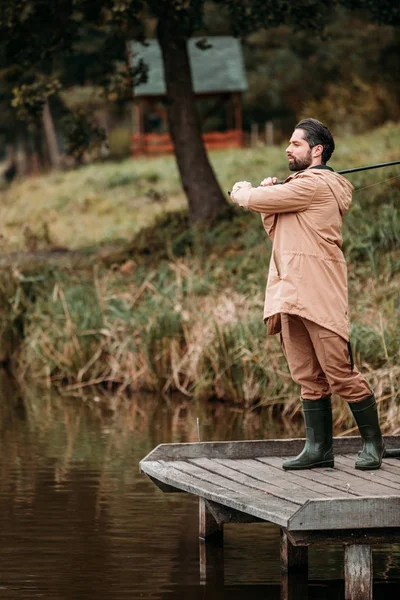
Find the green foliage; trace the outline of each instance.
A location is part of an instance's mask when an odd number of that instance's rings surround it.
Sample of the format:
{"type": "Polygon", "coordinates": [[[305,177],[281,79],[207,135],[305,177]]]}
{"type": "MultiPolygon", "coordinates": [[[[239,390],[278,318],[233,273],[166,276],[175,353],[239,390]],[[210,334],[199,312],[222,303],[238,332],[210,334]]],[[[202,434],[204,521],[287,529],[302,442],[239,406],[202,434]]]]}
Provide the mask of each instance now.
{"type": "Polygon", "coordinates": [[[373,20],[382,24],[400,25],[400,9],[397,3],[390,0],[342,0],[341,3],[345,6],[353,10],[358,10],[362,9],[369,12],[373,20]]]}
{"type": "MultiPolygon", "coordinates": [[[[371,219],[365,220],[365,209],[359,204],[355,204],[350,213],[346,218],[343,235],[345,252],[349,261],[357,265],[367,262],[375,276],[379,272],[383,256],[388,257],[386,253],[395,252],[400,246],[400,214],[397,206],[388,199],[384,204],[379,201],[370,208],[371,219]]],[[[393,275],[398,269],[397,261],[393,261],[391,269],[393,275]]]]}
{"type": "Polygon", "coordinates": [[[130,252],[135,255],[150,256],[152,261],[154,255],[163,258],[168,257],[169,249],[173,246],[179,253],[179,246],[183,246],[180,255],[184,254],[192,245],[192,233],[190,229],[189,220],[186,211],[180,211],[178,212],[168,213],[157,218],[155,224],[139,232],[135,238],[130,248],[130,252]],[[153,240],[150,247],[149,243],[149,239],[153,240]]]}
{"type": "Polygon", "coordinates": [[[363,81],[356,75],[353,80],[343,80],[336,83],[326,83],[323,98],[306,100],[299,116],[302,118],[316,113],[321,121],[329,124],[331,129],[345,133],[356,133],[363,132],[367,128],[374,127],[390,119],[397,120],[400,116],[400,109],[395,99],[397,95],[395,91],[380,83],[363,81]]]}
{"type": "Polygon", "coordinates": [[[222,326],[216,322],[211,342],[204,348],[203,363],[202,368],[204,372],[201,381],[195,384],[195,391],[198,385],[204,388],[204,380],[209,380],[215,390],[216,396],[225,400],[249,406],[259,399],[282,392],[284,385],[273,370],[269,368],[268,362],[265,358],[265,333],[255,319],[244,322],[239,321],[222,326]]]}
{"type": "Polygon", "coordinates": [[[23,333],[24,316],[26,307],[26,287],[29,288],[29,283],[22,284],[22,278],[17,271],[10,269],[5,269],[0,272],[0,304],[1,310],[0,333],[0,362],[7,361],[17,345],[23,333]]]}
{"type": "Polygon", "coordinates": [[[281,128],[289,130],[300,117],[314,115],[331,126],[335,132],[361,131],[389,120],[399,120],[399,111],[397,99],[400,92],[397,71],[399,48],[398,29],[392,25],[376,25],[367,13],[354,13],[337,6],[336,10],[328,9],[329,19],[322,34],[303,30],[293,32],[287,25],[268,31],[256,30],[243,42],[249,82],[249,89],[245,96],[244,116],[246,127],[255,121],[263,124],[266,120],[273,119],[281,128]]]}
{"type": "MultiPolygon", "coordinates": [[[[21,81],[28,73],[40,75],[30,91],[28,87],[18,91],[16,100],[21,111],[39,111],[42,94],[41,73],[53,76],[58,72],[64,84],[84,84],[89,81],[101,85],[110,101],[125,101],[133,80],[136,85],[147,79],[147,66],[141,63],[136,73],[129,70],[125,60],[125,42],[129,39],[145,40],[148,18],[158,21],[161,27],[186,38],[197,32],[213,34],[213,25],[206,18],[212,5],[224,16],[225,32],[249,39],[248,58],[253,88],[258,86],[258,77],[263,82],[264,109],[257,99],[258,120],[266,119],[266,106],[270,116],[301,110],[303,99],[312,102],[321,97],[321,86],[336,83],[339,72],[345,86],[356,77],[362,86],[368,86],[378,99],[383,74],[382,63],[387,62],[389,52],[396,52],[395,37],[389,28],[398,25],[399,11],[391,2],[372,0],[337,0],[328,6],[316,0],[304,0],[300,2],[263,0],[215,0],[211,2],[178,0],[167,2],[160,0],[58,0],[49,4],[40,0],[21,2],[3,0],[0,9],[0,66],[19,65],[21,81]],[[359,73],[360,59],[371,46],[366,73],[359,73]],[[385,36],[374,23],[386,26],[385,36]],[[324,40],[311,32],[324,32],[324,40]],[[272,32],[266,38],[262,32],[265,28],[272,32]],[[258,63],[254,70],[251,65],[252,59],[258,63]],[[337,6],[349,9],[336,12],[337,6]],[[28,101],[29,92],[33,99],[28,101]]],[[[258,92],[252,88],[249,97],[251,105],[258,92]]],[[[334,87],[326,91],[328,99],[334,93],[334,87]]]]}
{"type": "Polygon", "coordinates": [[[49,97],[56,94],[60,91],[61,87],[59,80],[55,77],[50,78],[39,75],[33,83],[29,84],[22,84],[19,88],[18,86],[13,89],[13,99],[11,103],[16,110],[19,119],[28,123],[32,127],[37,127],[43,112],[44,105],[49,97]]]}
{"type": "Polygon", "coordinates": [[[63,119],[63,128],[66,141],[66,153],[74,157],[78,164],[82,163],[85,153],[90,152],[99,151],[106,139],[106,135],[104,129],[100,127],[90,119],[84,110],[80,109],[70,113],[63,119]]]}
{"type": "Polygon", "coordinates": [[[155,312],[150,318],[146,328],[146,332],[143,336],[143,350],[146,356],[148,366],[155,383],[156,388],[161,389],[170,375],[173,367],[171,348],[172,346],[176,352],[184,345],[184,333],[181,313],[166,306],[164,311],[160,312],[155,312]]]}
{"type": "Polygon", "coordinates": [[[378,368],[382,368],[392,363],[397,364],[400,358],[399,354],[398,333],[400,325],[400,317],[393,316],[385,330],[379,331],[379,320],[373,326],[362,323],[356,323],[351,330],[351,338],[353,350],[359,364],[363,362],[378,368]]]}
{"type": "Polygon", "coordinates": [[[44,369],[55,376],[61,374],[63,379],[68,380],[72,372],[76,378],[78,372],[92,356],[93,343],[98,344],[101,338],[100,332],[103,324],[103,317],[96,290],[92,283],[75,277],[69,278],[67,287],[63,277],[55,277],[49,272],[46,286],[41,285],[35,288],[34,301],[30,304],[24,320],[25,340],[30,340],[25,349],[25,354],[40,372],[44,369]]]}

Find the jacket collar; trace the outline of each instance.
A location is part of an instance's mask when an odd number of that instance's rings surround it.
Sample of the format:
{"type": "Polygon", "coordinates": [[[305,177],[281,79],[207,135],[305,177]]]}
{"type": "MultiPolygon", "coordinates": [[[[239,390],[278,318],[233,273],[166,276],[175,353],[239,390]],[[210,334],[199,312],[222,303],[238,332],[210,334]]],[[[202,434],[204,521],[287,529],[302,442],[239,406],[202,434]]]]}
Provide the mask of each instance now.
{"type": "Polygon", "coordinates": [[[326,165],[320,164],[319,165],[315,165],[315,166],[309,168],[316,169],[321,169],[328,170],[334,172],[334,170],[330,167],[326,165]]]}
{"type": "MultiPolygon", "coordinates": [[[[327,170],[333,172],[335,171],[330,167],[326,165],[320,164],[308,168],[311,169],[327,170]]],[[[284,182],[285,183],[290,181],[300,173],[304,173],[309,169],[304,169],[306,170],[295,172],[287,177],[284,182]]]]}

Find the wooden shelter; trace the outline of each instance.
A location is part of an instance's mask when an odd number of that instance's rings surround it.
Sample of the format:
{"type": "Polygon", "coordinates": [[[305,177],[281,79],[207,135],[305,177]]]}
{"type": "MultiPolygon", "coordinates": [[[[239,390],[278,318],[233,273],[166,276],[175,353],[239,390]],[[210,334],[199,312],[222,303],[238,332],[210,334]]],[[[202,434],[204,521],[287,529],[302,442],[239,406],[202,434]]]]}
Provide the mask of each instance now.
{"type": "MultiPolygon", "coordinates": [[[[189,59],[192,71],[194,90],[196,97],[201,100],[208,100],[208,110],[202,118],[203,123],[223,106],[225,111],[225,126],[223,131],[207,131],[202,135],[207,149],[234,147],[241,147],[243,142],[241,100],[241,95],[247,88],[247,83],[241,46],[239,40],[228,36],[207,37],[207,43],[212,46],[203,51],[197,44],[202,38],[191,38],[188,42],[189,59]]],[[[173,145],[168,130],[165,105],[166,97],[166,87],[160,46],[156,40],[149,40],[146,45],[133,41],[127,46],[132,67],[136,67],[141,59],[149,68],[147,82],[134,88],[134,132],[132,138],[132,151],[134,155],[148,155],[173,152],[173,145]]]]}

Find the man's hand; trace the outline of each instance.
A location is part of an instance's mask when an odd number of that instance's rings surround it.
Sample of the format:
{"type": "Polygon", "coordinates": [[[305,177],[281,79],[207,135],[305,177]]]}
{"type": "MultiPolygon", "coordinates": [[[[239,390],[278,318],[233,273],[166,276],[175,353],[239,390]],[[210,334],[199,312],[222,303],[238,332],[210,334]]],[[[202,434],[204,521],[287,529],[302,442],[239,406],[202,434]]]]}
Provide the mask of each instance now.
{"type": "Polygon", "coordinates": [[[247,208],[252,188],[252,183],[245,181],[241,181],[235,183],[232,189],[230,196],[233,201],[242,207],[247,208]]]}
{"type": "Polygon", "coordinates": [[[275,185],[277,182],[279,180],[275,177],[267,177],[261,181],[260,186],[268,186],[275,185]]]}

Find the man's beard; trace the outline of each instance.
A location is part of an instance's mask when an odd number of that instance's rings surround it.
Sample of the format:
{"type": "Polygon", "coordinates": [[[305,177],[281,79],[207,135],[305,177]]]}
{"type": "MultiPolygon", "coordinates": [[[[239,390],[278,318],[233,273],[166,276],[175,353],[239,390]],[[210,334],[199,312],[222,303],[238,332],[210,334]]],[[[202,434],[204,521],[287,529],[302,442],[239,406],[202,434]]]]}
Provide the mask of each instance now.
{"type": "Polygon", "coordinates": [[[292,159],[289,163],[289,170],[292,171],[296,172],[304,170],[308,168],[311,164],[312,160],[311,153],[311,148],[303,159],[298,159],[294,157],[292,157],[292,159]]]}

